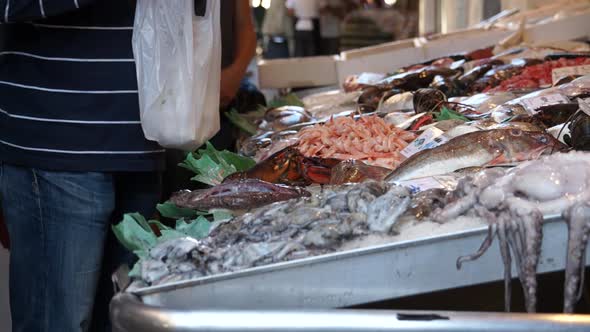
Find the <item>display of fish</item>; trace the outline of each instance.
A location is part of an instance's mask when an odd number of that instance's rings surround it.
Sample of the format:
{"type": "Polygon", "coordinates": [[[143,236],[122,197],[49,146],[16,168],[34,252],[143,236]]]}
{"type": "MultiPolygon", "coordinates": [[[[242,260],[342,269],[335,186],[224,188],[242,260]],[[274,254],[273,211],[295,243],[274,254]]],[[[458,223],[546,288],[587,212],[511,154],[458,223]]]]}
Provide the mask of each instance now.
{"type": "Polygon", "coordinates": [[[511,163],[534,159],[545,153],[549,153],[566,149],[567,147],[548,134],[541,132],[527,132],[517,129],[497,129],[470,133],[455,138],[446,143],[435,148],[419,152],[409,158],[384,179],[388,182],[399,181],[449,173],[459,169],[470,167],[511,163]]]}
{"type": "Polygon", "coordinates": [[[179,207],[206,211],[212,209],[248,210],[266,205],[275,202],[288,200],[294,198],[309,196],[311,194],[304,189],[297,187],[292,187],[270,183],[256,179],[246,179],[238,181],[226,182],[206,190],[184,191],[178,192],[171,197],[170,201],[179,207]]]}

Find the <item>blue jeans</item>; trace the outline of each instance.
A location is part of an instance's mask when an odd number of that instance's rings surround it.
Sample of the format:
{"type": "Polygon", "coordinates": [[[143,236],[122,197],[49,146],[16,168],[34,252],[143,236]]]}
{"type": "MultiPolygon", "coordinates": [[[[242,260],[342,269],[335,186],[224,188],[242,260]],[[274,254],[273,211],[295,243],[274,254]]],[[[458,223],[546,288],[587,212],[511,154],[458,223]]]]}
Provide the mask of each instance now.
{"type": "Polygon", "coordinates": [[[132,263],[133,256],[117,243],[110,229],[113,222],[118,222],[124,212],[139,212],[150,218],[159,199],[161,181],[158,173],[86,173],[56,172],[2,164],[0,168],[0,192],[3,210],[11,241],[10,268],[10,300],[13,332],[35,332],[104,331],[109,329],[108,318],[108,306],[113,290],[109,275],[122,263],[132,263]]]}

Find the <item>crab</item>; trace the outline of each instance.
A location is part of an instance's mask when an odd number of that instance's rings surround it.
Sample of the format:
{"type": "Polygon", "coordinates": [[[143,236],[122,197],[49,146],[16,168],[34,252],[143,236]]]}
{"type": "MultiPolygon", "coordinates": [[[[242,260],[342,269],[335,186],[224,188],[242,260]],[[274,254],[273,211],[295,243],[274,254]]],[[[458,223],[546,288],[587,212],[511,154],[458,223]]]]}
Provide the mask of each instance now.
{"type": "Polygon", "coordinates": [[[250,178],[254,178],[273,183],[278,183],[296,186],[305,186],[313,183],[326,184],[330,183],[331,169],[342,161],[338,159],[327,158],[305,157],[294,144],[274,154],[247,171],[235,173],[227,177],[223,182],[250,178]]]}

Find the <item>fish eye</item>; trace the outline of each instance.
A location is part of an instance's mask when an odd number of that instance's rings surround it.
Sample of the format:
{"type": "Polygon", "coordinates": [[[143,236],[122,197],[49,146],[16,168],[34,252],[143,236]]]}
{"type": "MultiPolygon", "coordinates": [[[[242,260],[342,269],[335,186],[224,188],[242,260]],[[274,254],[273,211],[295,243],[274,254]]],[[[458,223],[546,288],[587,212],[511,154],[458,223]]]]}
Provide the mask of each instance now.
{"type": "Polygon", "coordinates": [[[548,141],[547,137],[543,136],[542,135],[539,139],[540,142],[543,143],[548,143],[548,141]]]}
{"type": "Polygon", "coordinates": [[[510,133],[511,133],[512,136],[520,136],[522,135],[522,131],[518,129],[512,129],[510,133]]]}

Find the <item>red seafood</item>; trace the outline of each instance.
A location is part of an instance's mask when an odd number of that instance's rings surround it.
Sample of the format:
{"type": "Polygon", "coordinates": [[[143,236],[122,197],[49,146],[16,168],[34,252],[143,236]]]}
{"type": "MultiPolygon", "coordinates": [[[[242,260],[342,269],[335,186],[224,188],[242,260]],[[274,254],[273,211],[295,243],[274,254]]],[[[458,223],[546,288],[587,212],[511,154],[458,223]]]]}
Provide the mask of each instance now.
{"type": "Polygon", "coordinates": [[[338,164],[341,160],[330,158],[322,158],[306,157],[294,146],[289,146],[266,159],[247,171],[235,173],[227,177],[223,182],[233,181],[243,179],[259,179],[271,183],[277,183],[291,185],[308,185],[312,183],[326,184],[330,182],[331,168],[338,164]]]}
{"type": "Polygon", "coordinates": [[[351,160],[347,160],[341,162],[332,169],[331,175],[330,184],[339,185],[349,183],[359,183],[368,180],[382,181],[391,171],[390,169],[377,166],[371,166],[359,161],[351,160]]]}
{"type": "Polygon", "coordinates": [[[496,87],[492,89],[488,88],[486,91],[494,92],[527,89],[536,89],[544,86],[548,86],[552,85],[552,73],[553,69],[557,68],[577,66],[590,64],[590,58],[582,57],[572,59],[562,58],[552,61],[547,61],[541,64],[534,65],[527,67],[518,75],[512,77],[502,82],[496,87]]]}
{"type": "Polygon", "coordinates": [[[302,129],[299,133],[299,151],[307,157],[333,158],[343,160],[353,159],[363,161],[368,164],[393,169],[405,159],[400,151],[416,138],[414,134],[397,128],[393,125],[387,123],[379,117],[374,115],[361,117],[357,121],[352,117],[344,117],[334,118],[325,123],[302,129]]]}

